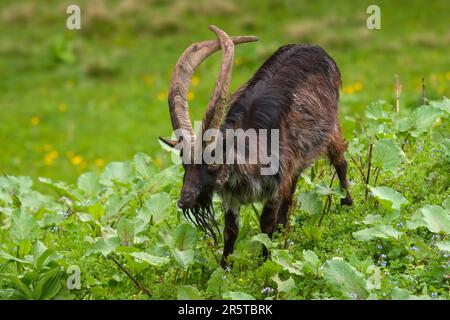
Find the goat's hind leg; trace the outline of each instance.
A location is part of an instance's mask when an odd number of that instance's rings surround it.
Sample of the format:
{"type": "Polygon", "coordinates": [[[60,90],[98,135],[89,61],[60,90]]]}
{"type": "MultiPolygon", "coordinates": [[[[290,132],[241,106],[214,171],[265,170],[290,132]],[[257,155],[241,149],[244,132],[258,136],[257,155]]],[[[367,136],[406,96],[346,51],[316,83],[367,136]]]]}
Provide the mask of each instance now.
{"type": "Polygon", "coordinates": [[[341,199],[341,205],[352,205],[353,201],[349,191],[349,186],[347,178],[347,163],[344,156],[345,148],[345,143],[343,139],[339,130],[335,135],[331,141],[328,147],[327,153],[330,160],[333,166],[335,167],[337,175],[339,179],[340,185],[346,192],[346,197],[341,199]]]}

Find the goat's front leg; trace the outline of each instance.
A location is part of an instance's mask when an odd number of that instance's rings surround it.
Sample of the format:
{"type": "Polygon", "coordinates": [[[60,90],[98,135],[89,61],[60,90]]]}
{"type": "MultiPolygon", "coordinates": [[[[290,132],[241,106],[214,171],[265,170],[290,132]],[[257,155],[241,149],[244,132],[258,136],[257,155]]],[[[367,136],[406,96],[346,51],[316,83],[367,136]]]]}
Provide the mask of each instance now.
{"type": "MultiPolygon", "coordinates": [[[[276,228],[278,219],[278,211],[281,203],[277,200],[269,200],[265,205],[262,213],[260,217],[260,224],[262,232],[268,234],[269,238],[271,238],[276,228]]],[[[269,253],[267,248],[263,245],[263,252],[262,252],[264,259],[267,259],[269,253]]]]}
{"type": "Polygon", "coordinates": [[[224,217],[225,221],[225,225],[223,235],[224,233],[224,247],[221,265],[224,269],[228,266],[227,257],[233,252],[236,239],[238,234],[239,226],[238,218],[239,216],[239,207],[235,208],[229,208],[225,209],[225,215],[224,217]]]}

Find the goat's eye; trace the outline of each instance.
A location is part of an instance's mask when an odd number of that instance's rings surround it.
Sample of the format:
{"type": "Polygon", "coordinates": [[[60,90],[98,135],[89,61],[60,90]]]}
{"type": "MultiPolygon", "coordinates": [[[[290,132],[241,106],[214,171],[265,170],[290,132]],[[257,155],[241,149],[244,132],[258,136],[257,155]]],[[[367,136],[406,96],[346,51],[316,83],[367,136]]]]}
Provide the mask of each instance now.
{"type": "Polygon", "coordinates": [[[220,167],[220,165],[216,164],[211,164],[207,166],[208,171],[212,172],[216,172],[220,167]]]}

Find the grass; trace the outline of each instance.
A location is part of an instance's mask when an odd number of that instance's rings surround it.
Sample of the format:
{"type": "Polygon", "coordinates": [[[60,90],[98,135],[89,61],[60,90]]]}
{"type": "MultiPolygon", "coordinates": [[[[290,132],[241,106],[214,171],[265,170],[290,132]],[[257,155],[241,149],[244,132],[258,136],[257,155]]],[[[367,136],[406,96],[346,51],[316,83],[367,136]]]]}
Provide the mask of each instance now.
{"type": "MultiPolygon", "coordinates": [[[[165,166],[169,160],[158,145],[157,136],[170,135],[171,129],[166,97],[172,69],[181,52],[191,43],[214,37],[206,26],[216,24],[232,35],[254,34],[260,37],[259,43],[238,46],[232,82],[233,89],[248,80],[255,71],[279,46],[289,43],[313,43],[322,46],[335,58],[342,72],[343,82],[340,112],[345,135],[350,138],[359,127],[365,105],[377,98],[394,101],[394,75],[399,74],[402,83],[401,110],[405,113],[419,104],[421,97],[421,79],[425,78],[427,98],[434,99],[450,94],[450,59],[448,53],[450,42],[447,14],[450,8],[448,1],[380,1],[382,30],[368,31],[365,25],[367,1],[350,1],[335,3],[327,1],[172,1],[156,0],[143,2],[130,0],[114,1],[79,1],[82,17],[82,31],[69,31],[65,27],[67,1],[49,1],[42,5],[29,1],[6,1],[0,3],[0,34],[0,106],[2,122],[0,126],[0,169],[11,175],[47,176],[54,179],[73,182],[80,173],[89,170],[100,171],[108,161],[130,159],[138,150],[150,154],[158,165],[165,166]]],[[[200,119],[210,95],[220,62],[218,54],[205,62],[197,73],[191,96],[192,118],[200,119]]]]}

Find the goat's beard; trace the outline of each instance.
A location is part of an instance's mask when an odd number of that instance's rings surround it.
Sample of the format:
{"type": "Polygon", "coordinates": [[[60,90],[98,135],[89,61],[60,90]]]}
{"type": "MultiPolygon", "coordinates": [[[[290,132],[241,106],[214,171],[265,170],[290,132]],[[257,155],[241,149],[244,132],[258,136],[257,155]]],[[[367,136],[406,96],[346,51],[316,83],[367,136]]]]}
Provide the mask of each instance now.
{"type": "Polygon", "coordinates": [[[217,234],[219,231],[218,225],[215,219],[215,213],[214,208],[212,202],[212,193],[202,193],[199,197],[194,207],[187,209],[182,210],[185,217],[206,234],[212,237],[216,245],[217,243],[217,234]]]}

